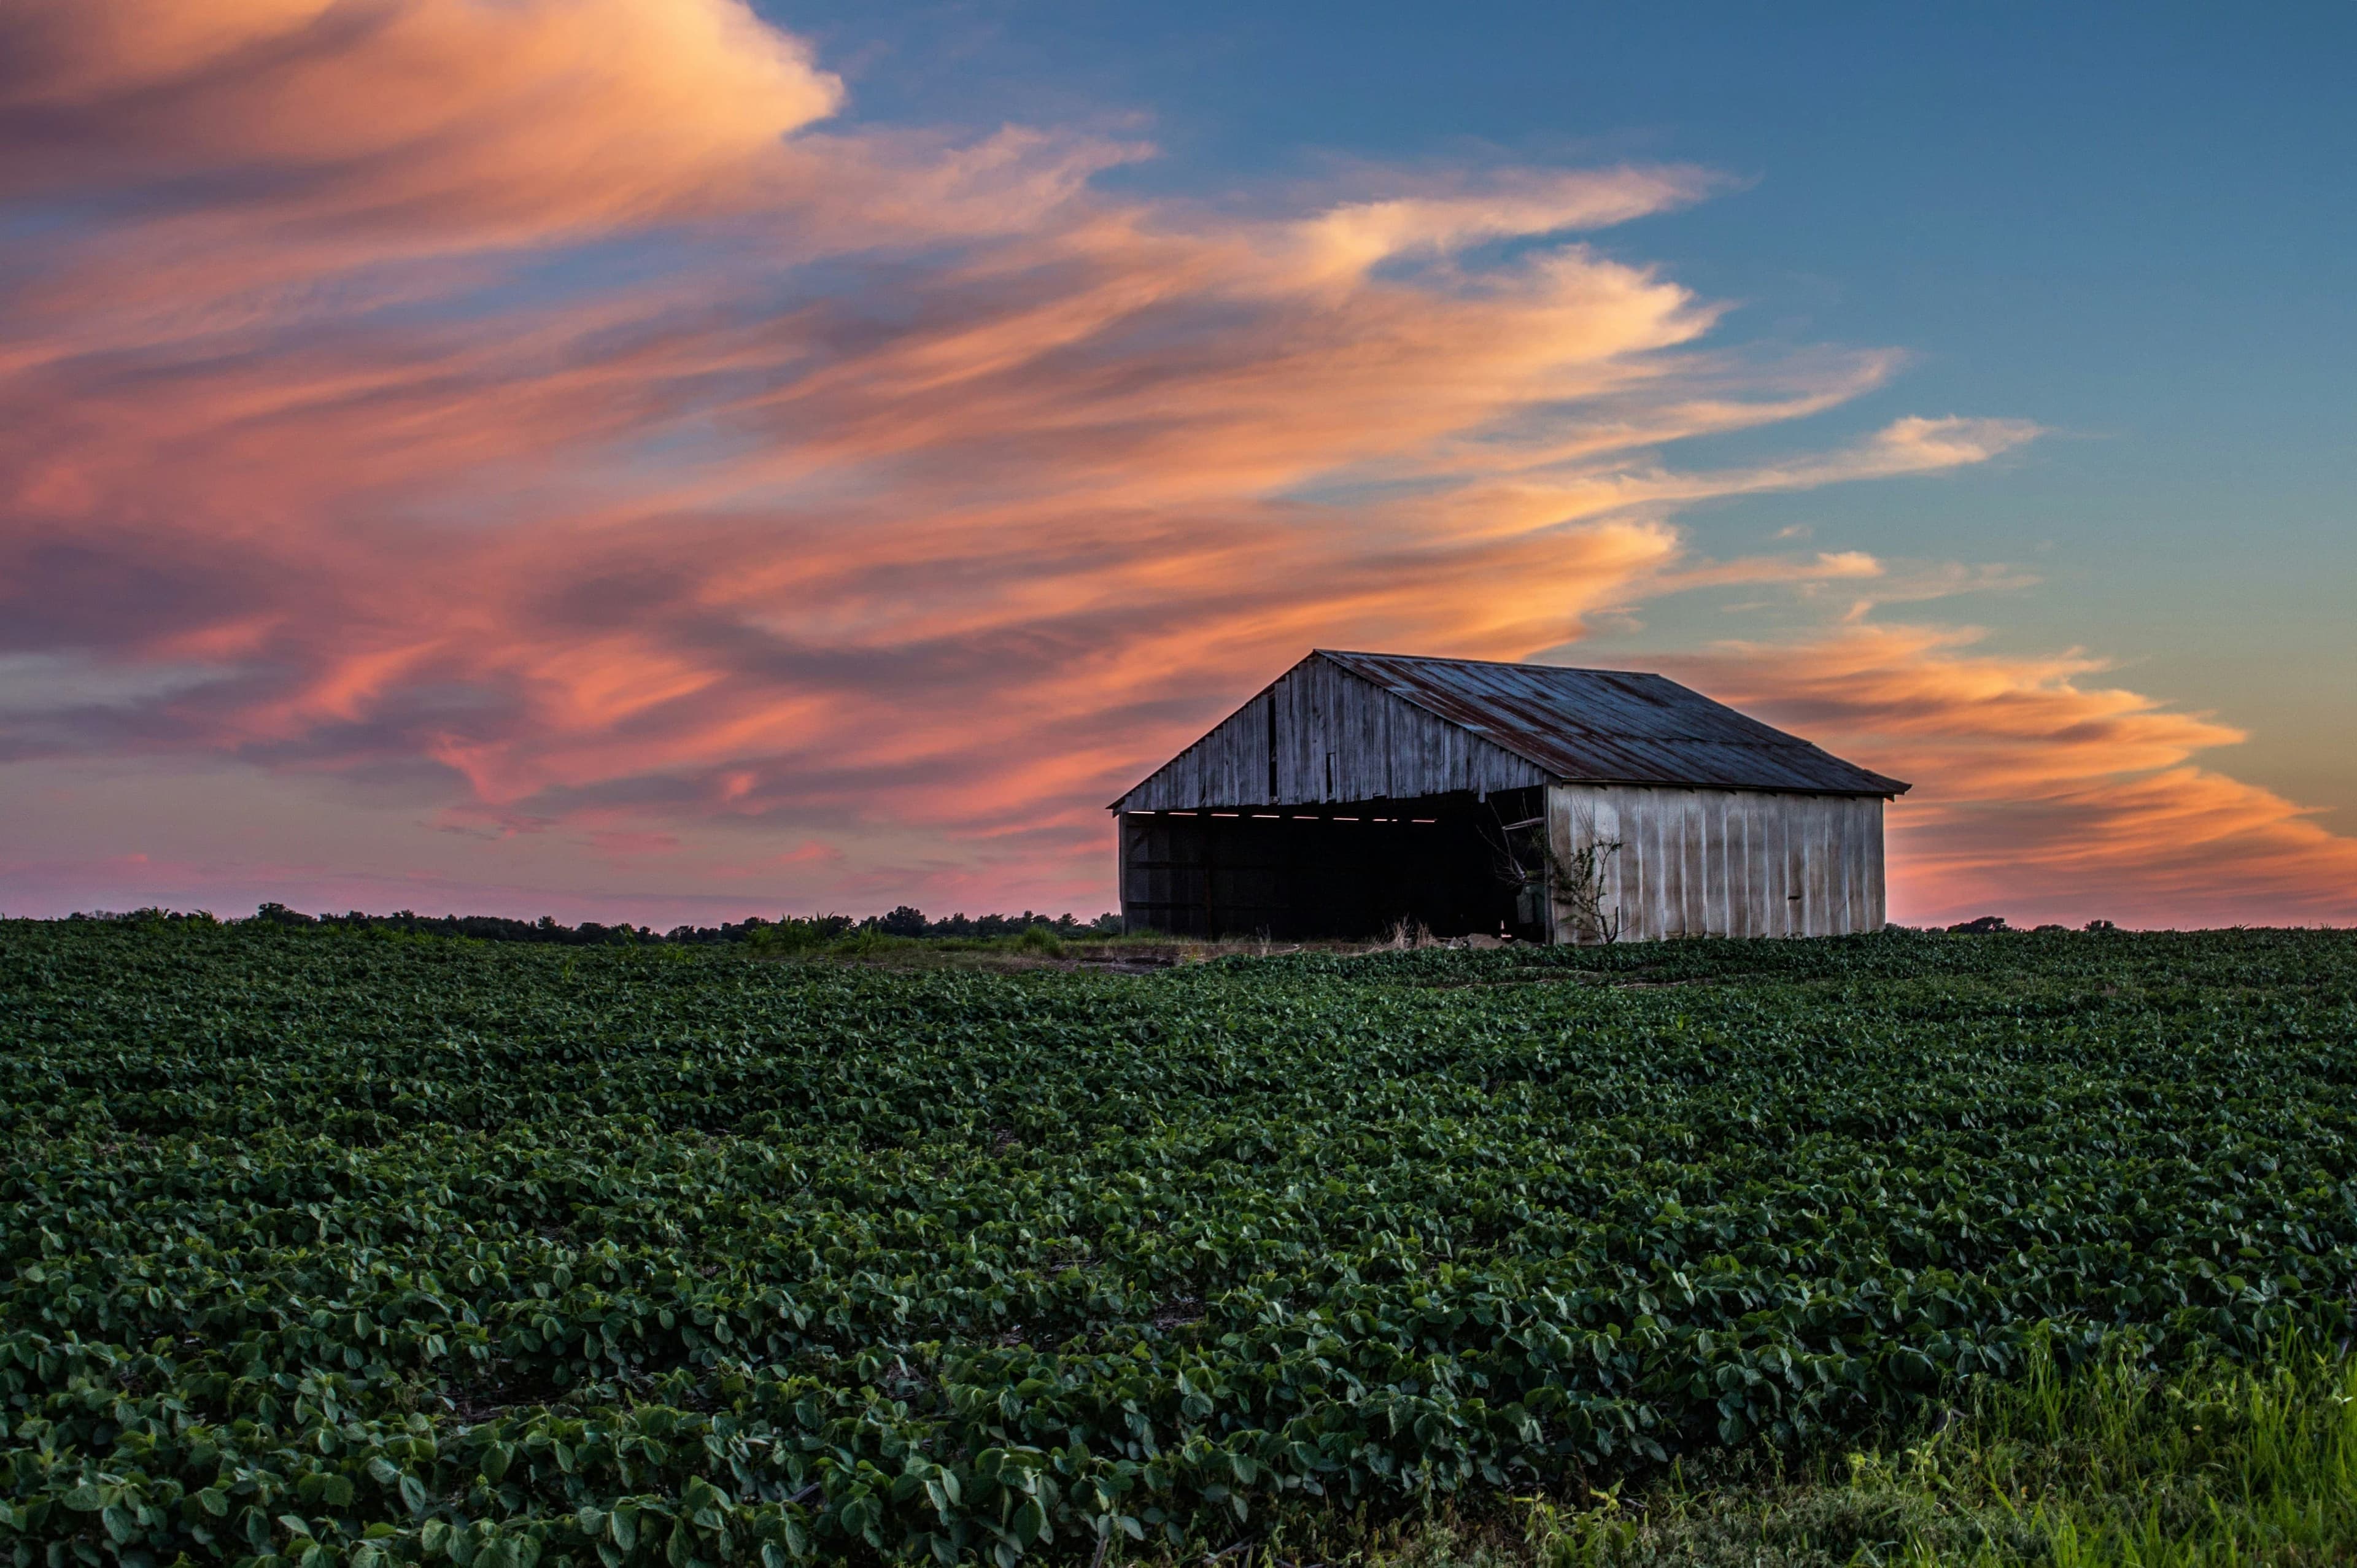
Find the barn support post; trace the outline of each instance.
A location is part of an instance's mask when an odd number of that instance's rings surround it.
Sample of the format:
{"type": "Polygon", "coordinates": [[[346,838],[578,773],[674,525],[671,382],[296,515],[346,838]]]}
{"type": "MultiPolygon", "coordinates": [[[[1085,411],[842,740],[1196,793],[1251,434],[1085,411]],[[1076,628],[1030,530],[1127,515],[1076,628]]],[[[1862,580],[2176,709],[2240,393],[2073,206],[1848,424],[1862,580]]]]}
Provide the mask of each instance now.
{"type": "Polygon", "coordinates": [[[1132,887],[1130,865],[1133,856],[1133,837],[1135,828],[1132,813],[1123,812],[1116,815],[1115,854],[1116,896],[1122,918],[1122,930],[1125,935],[1134,935],[1133,912],[1136,900],[1132,887]]]}

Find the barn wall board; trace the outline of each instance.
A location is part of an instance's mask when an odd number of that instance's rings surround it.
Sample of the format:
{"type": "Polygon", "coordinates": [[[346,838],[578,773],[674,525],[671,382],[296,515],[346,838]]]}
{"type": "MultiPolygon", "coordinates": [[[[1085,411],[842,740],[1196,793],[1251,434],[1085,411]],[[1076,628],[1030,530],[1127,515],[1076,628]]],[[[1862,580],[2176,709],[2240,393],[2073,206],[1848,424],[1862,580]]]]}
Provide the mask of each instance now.
{"type": "MultiPolygon", "coordinates": [[[[1619,845],[1600,855],[1600,910],[1622,941],[1684,937],[1829,936],[1880,930],[1885,921],[1881,798],[1614,785],[1555,784],[1546,792],[1550,852],[1558,867],[1572,866],[1591,844],[1619,845]]],[[[1552,927],[1560,941],[1601,940],[1596,919],[1557,886],[1552,927]]]]}

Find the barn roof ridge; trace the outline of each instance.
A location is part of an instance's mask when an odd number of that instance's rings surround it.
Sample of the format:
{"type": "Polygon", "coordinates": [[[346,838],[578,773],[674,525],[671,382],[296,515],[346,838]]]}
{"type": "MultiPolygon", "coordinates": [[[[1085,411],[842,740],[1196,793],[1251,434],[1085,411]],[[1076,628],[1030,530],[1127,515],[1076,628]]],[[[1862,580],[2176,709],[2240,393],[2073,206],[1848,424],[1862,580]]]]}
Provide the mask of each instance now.
{"type": "Polygon", "coordinates": [[[1341,659],[1394,660],[1430,664],[1485,666],[1502,669],[1563,671],[1574,673],[1598,674],[1645,674],[1653,672],[1597,667],[1553,665],[1525,660],[1488,660],[1457,656],[1386,653],[1373,650],[1312,648],[1308,655],[1341,659]]]}
{"type": "Polygon", "coordinates": [[[1912,786],[1852,763],[1656,672],[1314,648],[1301,662],[1322,658],[1383,691],[1567,781],[1896,797],[1912,786]],[[1631,734],[1632,717],[1653,721],[1658,714],[1676,714],[1698,734],[1631,734]],[[1597,711],[1577,714],[1566,705],[1575,689],[1597,711]],[[1448,671],[1480,672],[1488,679],[1448,679],[1448,671]],[[1610,700],[1616,697],[1643,705],[1633,710],[1610,700]]]}
{"type": "MultiPolygon", "coordinates": [[[[1237,738],[1232,727],[1258,704],[1315,666],[1457,733],[1506,769],[1458,760],[1441,768],[1455,782],[1405,790],[1412,795],[1457,789],[1521,787],[1503,780],[1517,769],[1525,781],[1892,798],[1909,790],[1909,783],[1862,768],[1656,672],[1312,649],[1220,723],[1111,804],[1122,811],[1205,747],[1211,761],[1189,765],[1232,773],[1243,759],[1217,748],[1255,745],[1237,738]]],[[[1252,768],[1269,768],[1266,791],[1223,775],[1214,803],[1203,779],[1177,788],[1198,809],[1254,803],[1265,793],[1279,800],[1335,799],[1330,774],[1322,791],[1315,782],[1278,794],[1273,715],[1267,746],[1255,749],[1252,768]]],[[[1396,791],[1404,787],[1385,764],[1373,773],[1396,791]]]]}

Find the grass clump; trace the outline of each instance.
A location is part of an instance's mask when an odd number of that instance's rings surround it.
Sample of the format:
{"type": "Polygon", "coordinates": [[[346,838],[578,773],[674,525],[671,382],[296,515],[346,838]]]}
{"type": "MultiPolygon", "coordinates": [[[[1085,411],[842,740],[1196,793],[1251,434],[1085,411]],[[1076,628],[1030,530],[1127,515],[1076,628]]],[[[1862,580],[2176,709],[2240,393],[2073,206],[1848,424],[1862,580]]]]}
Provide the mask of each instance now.
{"type": "Polygon", "coordinates": [[[1290,1511],[1218,1554],[1222,1568],[2229,1568],[2357,1563],[2357,1361],[2288,1342],[2255,1365],[2210,1359],[2163,1375],[2126,1342],[2066,1373],[2041,1344],[2017,1381],[1984,1380],[1908,1432],[1798,1455],[1759,1444],[1687,1457],[1651,1476],[1577,1486],[1577,1495],[1524,1495],[1488,1507],[1470,1498],[1404,1518],[1290,1511]]]}
{"type": "Polygon", "coordinates": [[[1526,1563],[1546,1568],[1841,1568],[1857,1564],[1988,1568],[2002,1564],[2051,1564],[2055,1568],[2211,1568],[2357,1562],[2357,1362],[2292,1344],[2255,1366],[2212,1360],[2162,1376],[2122,1350],[2065,1375],[2041,1348],[2018,1382],[1986,1381],[1913,1434],[1889,1442],[1792,1457],[1759,1446],[1675,1466],[1651,1484],[1589,1491],[1581,1500],[1527,1498],[1521,1538],[1449,1520],[1361,1554],[1360,1561],[1420,1568],[1526,1563]]]}

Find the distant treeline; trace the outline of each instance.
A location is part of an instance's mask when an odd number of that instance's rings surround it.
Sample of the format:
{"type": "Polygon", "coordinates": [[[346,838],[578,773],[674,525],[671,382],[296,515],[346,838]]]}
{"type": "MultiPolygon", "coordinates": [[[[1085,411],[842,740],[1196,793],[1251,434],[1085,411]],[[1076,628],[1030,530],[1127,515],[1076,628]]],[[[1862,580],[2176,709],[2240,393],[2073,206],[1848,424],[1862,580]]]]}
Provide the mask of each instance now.
{"type": "MultiPolygon", "coordinates": [[[[422,916],[407,909],[385,916],[355,911],[311,916],[274,902],[263,904],[253,919],[272,924],[471,938],[476,940],[572,945],[748,943],[792,947],[813,946],[864,933],[888,937],[972,939],[1018,937],[1039,929],[1060,939],[1117,934],[1122,922],[1112,913],[1084,923],[1069,912],[1054,918],[1027,910],[1019,916],[954,914],[945,918],[929,920],[920,909],[903,905],[884,915],[859,918],[839,914],[748,919],[710,927],[682,925],[662,932],[647,926],[606,925],[592,921],[568,927],[545,915],[535,921],[488,916],[422,916]]],[[[163,911],[140,911],[125,916],[101,915],[73,918],[133,918],[161,917],[163,911]]]]}

